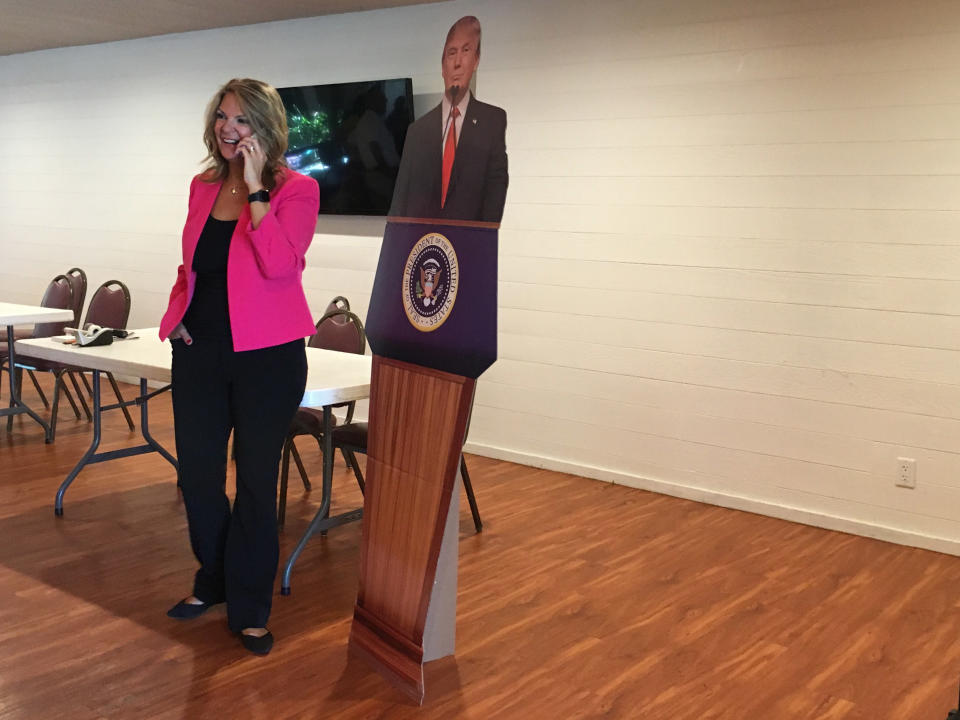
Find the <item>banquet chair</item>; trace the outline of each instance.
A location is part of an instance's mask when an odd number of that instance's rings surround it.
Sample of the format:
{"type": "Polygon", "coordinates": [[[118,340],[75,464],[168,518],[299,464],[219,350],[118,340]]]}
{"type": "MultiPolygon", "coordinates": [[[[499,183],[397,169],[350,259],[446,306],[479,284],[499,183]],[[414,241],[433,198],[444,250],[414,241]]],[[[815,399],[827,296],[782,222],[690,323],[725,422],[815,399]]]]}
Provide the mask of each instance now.
{"type": "MultiPolygon", "coordinates": [[[[85,328],[91,324],[114,329],[126,329],[131,307],[131,295],[126,285],[118,280],[108,280],[99,286],[92,296],[84,318],[83,327],[85,328]]],[[[130,430],[134,430],[135,426],[113,373],[105,371],[130,430]]],[[[88,392],[92,395],[92,390],[87,380],[82,367],[70,367],[71,373],[79,373],[88,392]]]]}
{"type": "MultiPolygon", "coordinates": [[[[350,311],[350,304],[348,299],[343,296],[336,296],[328,304],[324,311],[324,315],[340,310],[350,311]]],[[[296,464],[305,489],[309,491],[311,486],[298,451],[295,445],[291,443],[290,450],[296,464]]],[[[347,412],[348,418],[352,418],[353,410],[355,403],[349,403],[347,412]]],[[[348,318],[339,316],[333,321],[342,324],[349,322],[348,318]]],[[[350,467],[348,457],[344,454],[344,460],[348,468],[350,467]]],[[[308,347],[314,337],[308,338],[308,347]]],[[[332,421],[336,422],[335,416],[332,421]]],[[[235,453],[230,456],[233,457],[235,453]]]]}
{"type": "MultiPolygon", "coordinates": [[[[0,351],[0,376],[3,369],[17,373],[18,386],[22,388],[22,370],[51,372],[55,379],[50,421],[52,441],[55,436],[60,394],[61,390],[67,397],[77,418],[80,419],[80,412],[65,383],[64,378],[68,368],[62,364],[30,357],[29,350],[18,351],[16,367],[10,368],[8,350],[5,348],[0,351]]],[[[47,308],[73,309],[73,288],[71,280],[66,275],[57,275],[48,285],[40,305],[47,308]]],[[[62,335],[69,321],[37,323],[30,334],[29,338],[41,338],[62,335]]],[[[13,416],[9,416],[7,420],[8,431],[12,429],[13,416]]],[[[39,385],[34,376],[34,383],[39,389],[39,385]]]]}
{"type": "MultiPolygon", "coordinates": [[[[347,346],[343,351],[361,354],[365,352],[366,342],[365,333],[358,317],[352,313],[348,315],[340,311],[350,311],[350,304],[347,298],[342,296],[336,296],[330,302],[325,310],[324,315],[331,314],[333,324],[344,326],[355,321],[355,326],[358,330],[355,336],[347,327],[341,328],[339,335],[347,346]],[[354,349],[359,345],[359,350],[354,349]]],[[[346,407],[346,417],[345,422],[351,422],[356,403],[352,401],[334,406],[338,408],[346,407]]],[[[312,346],[335,350],[342,350],[334,341],[334,345],[321,344],[312,346]]],[[[328,331],[327,335],[334,336],[338,334],[328,331]]],[[[349,468],[349,460],[344,456],[345,461],[349,468]]],[[[323,339],[316,342],[324,343],[323,339]]],[[[313,340],[313,335],[309,340],[313,340]]]]}
{"type": "MultiPolygon", "coordinates": [[[[86,274],[81,268],[75,267],[68,270],[65,274],[71,285],[73,293],[72,309],[75,314],[70,326],[78,328],[87,290],[87,279],[86,274]]],[[[75,377],[72,373],[67,373],[69,377],[86,416],[89,421],[92,417],[89,409],[75,377]]],[[[33,370],[28,370],[28,374],[45,408],[49,409],[50,405],[43,390],[37,381],[33,370]]],[[[17,334],[17,339],[33,337],[33,329],[17,334]]]]}
{"type": "MultiPolygon", "coordinates": [[[[292,455],[297,466],[303,483],[306,490],[310,490],[311,486],[298,451],[295,445],[291,444],[289,450],[292,455]]],[[[350,305],[348,299],[342,296],[335,296],[327,306],[323,315],[339,310],[350,310],[350,305]]],[[[236,457],[235,441],[231,435],[231,447],[230,456],[231,460],[235,461],[236,457]]],[[[350,403],[350,408],[347,414],[352,418],[352,409],[355,403],[350,403]]],[[[344,459],[349,468],[349,461],[344,454],[344,459]]],[[[337,321],[345,323],[349,321],[347,319],[337,321]]]]}
{"type": "Polygon", "coordinates": [[[80,268],[74,267],[66,272],[66,277],[71,281],[71,285],[73,289],[73,310],[74,314],[73,327],[79,327],[78,323],[80,322],[88,285],[86,273],[80,268]]]}
{"type": "MultiPolygon", "coordinates": [[[[292,454],[306,490],[310,490],[311,486],[294,441],[296,437],[308,435],[315,439],[322,454],[323,448],[323,408],[300,407],[297,411],[292,421],[283,447],[278,509],[278,523],[281,528],[284,524],[289,470],[289,460],[292,454]]],[[[358,354],[364,354],[366,347],[366,339],[361,319],[347,309],[335,309],[327,311],[316,324],[316,333],[310,337],[307,344],[311,347],[358,354]]],[[[351,423],[355,402],[335,404],[331,408],[346,408],[345,422],[351,423]]]]}
{"type": "MultiPolygon", "coordinates": [[[[73,309],[74,316],[71,326],[78,328],[87,290],[87,279],[86,274],[81,268],[75,267],[68,270],[65,274],[71,284],[73,295],[73,309]]],[[[68,375],[77,397],[88,420],[92,420],[92,415],[74,374],[68,371],[68,375]]],[[[50,407],[46,397],[42,389],[39,385],[31,369],[28,373],[45,408],[50,407]]]]}

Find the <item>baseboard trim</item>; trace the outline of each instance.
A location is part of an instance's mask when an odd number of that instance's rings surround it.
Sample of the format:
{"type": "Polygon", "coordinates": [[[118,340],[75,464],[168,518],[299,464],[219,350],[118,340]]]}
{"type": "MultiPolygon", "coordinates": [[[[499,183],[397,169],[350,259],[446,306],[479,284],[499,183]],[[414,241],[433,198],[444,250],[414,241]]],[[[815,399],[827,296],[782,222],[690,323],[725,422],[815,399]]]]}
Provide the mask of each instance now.
{"type": "Polygon", "coordinates": [[[467,442],[464,448],[466,452],[543,469],[566,473],[713,505],[781,519],[829,530],[838,531],[906,546],[920,548],[960,556],[960,541],[824,513],[749,497],[649,478],[595,466],[579,464],[555,458],[527,453],[496,446],[467,442]]]}

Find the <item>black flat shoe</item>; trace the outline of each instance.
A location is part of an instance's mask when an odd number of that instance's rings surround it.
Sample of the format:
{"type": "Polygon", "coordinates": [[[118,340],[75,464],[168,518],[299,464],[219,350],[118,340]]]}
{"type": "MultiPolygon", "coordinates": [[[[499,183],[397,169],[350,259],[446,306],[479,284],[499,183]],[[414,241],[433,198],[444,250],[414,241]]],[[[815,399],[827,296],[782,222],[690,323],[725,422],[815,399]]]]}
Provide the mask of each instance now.
{"type": "Polygon", "coordinates": [[[274,639],[271,632],[267,631],[263,636],[257,636],[240,633],[241,642],[245,649],[256,655],[266,655],[271,651],[274,641],[274,639]]]}
{"type": "Polygon", "coordinates": [[[217,603],[202,603],[197,604],[187,603],[185,598],[167,611],[167,616],[179,620],[187,620],[196,618],[203,614],[217,603]]]}

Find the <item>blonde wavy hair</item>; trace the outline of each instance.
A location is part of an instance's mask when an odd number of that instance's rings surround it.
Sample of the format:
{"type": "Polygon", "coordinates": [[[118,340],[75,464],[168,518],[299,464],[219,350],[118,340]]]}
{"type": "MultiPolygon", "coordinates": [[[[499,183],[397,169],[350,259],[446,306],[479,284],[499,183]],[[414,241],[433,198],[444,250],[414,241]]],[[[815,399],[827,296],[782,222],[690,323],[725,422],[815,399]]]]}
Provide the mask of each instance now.
{"type": "Polygon", "coordinates": [[[263,186],[272,191],[279,182],[282,171],[287,165],[284,156],[288,146],[288,129],[285,109],[278,93],[274,87],[261,81],[248,78],[235,78],[230,80],[218,90],[209,103],[205,115],[205,128],[203,137],[208,153],[203,161],[206,165],[203,176],[207,182],[219,182],[225,179],[229,172],[228,163],[221,154],[215,131],[216,115],[224,96],[228,93],[234,94],[260,147],[267,157],[261,176],[263,186]]]}

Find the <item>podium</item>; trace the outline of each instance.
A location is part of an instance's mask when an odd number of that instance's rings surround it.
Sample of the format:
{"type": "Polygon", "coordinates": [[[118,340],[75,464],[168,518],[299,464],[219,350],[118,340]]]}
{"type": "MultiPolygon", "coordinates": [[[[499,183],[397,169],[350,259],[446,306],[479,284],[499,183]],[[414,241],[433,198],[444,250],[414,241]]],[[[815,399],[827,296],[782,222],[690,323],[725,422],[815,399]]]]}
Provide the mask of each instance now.
{"type": "Polygon", "coordinates": [[[384,677],[419,704],[424,696],[423,663],[454,653],[459,467],[477,377],[496,360],[498,223],[390,217],[386,227],[365,328],[373,355],[359,587],[350,637],[350,653],[367,661],[384,677]]]}

